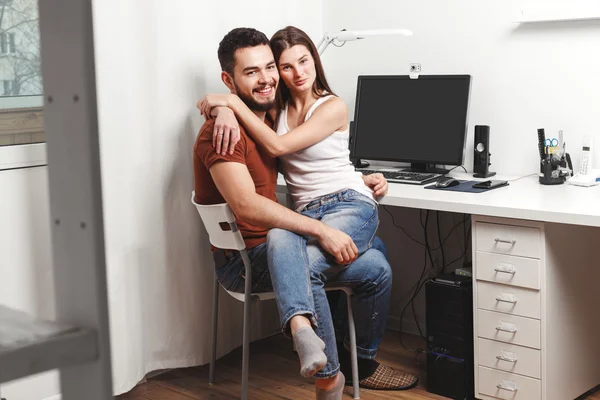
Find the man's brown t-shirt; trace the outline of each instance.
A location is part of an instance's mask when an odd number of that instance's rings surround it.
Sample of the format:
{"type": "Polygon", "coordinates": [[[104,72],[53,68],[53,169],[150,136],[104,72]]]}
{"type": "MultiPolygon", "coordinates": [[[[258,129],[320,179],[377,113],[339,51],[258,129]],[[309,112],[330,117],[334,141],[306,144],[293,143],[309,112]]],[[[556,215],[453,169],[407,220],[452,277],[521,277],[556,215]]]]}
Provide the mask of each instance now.
{"type": "MultiPolygon", "coordinates": [[[[244,129],[240,125],[240,140],[235,147],[233,154],[220,155],[216,153],[216,149],[212,145],[212,139],[214,123],[214,118],[205,122],[198,135],[194,147],[195,201],[199,204],[217,204],[225,202],[215,184],[209,171],[212,165],[218,162],[235,162],[246,165],[254,182],[256,193],[277,202],[275,195],[277,176],[276,160],[260,150],[250,136],[245,133],[244,129]]],[[[267,228],[255,226],[240,220],[235,220],[243,236],[247,248],[252,248],[266,241],[267,228]]]]}

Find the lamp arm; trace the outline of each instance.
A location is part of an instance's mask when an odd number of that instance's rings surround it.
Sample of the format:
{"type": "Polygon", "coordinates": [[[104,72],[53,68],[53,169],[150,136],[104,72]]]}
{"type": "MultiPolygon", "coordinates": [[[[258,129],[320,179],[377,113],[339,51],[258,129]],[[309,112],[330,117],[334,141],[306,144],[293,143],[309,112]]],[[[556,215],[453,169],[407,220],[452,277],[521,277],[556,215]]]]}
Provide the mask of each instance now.
{"type": "Polygon", "coordinates": [[[332,34],[325,32],[317,47],[319,55],[322,55],[326,49],[334,40],[338,40],[340,42],[353,41],[365,38],[366,36],[387,35],[396,35],[411,36],[413,35],[412,31],[405,29],[383,29],[363,31],[348,31],[344,29],[343,30],[332,34]]]}
{"type": "Polygon", "coordinates": [[[317,48],[319,55],[322,55],[326,49],[329,45],[334,39],[329,33],[325,32],[322,38],[317,47],[317,48]]]}

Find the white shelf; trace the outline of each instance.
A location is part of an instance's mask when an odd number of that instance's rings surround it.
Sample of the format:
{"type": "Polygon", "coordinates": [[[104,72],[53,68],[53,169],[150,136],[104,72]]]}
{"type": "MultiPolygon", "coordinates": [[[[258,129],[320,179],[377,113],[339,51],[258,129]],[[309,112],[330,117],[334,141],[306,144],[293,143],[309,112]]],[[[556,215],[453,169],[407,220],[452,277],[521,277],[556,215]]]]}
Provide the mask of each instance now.
{"type": "Polygon", "coordinates": [[[93,361],[98,358],[96,333],[91,330],[65,326],[48,321],[38,320],[25,313],[0,306],[0,383],[6,382],[53,369],[71,366],[93,361]]]}
{"type": "Polygon", "coordinates": [[[600,20],[600,6],[585,6],[570,4],[560,6],[552,5],[543,5],[529,6],[522,9],[520,14],[515,21],[517,23],[533,23],[556,22],[581,21],[587,21],[600,20]]]}

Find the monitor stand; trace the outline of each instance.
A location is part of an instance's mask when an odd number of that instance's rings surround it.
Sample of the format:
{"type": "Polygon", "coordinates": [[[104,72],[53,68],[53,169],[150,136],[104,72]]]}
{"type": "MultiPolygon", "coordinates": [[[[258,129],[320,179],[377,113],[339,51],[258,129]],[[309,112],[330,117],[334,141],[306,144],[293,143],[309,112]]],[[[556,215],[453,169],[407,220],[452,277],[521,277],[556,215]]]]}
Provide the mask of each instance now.
{"type": "Polygon", "coordinates": [[[450,170],[442,168],[437,168],[434,166],[429,166],[429,164],[415,163],[411,163],[411,167],[407,169],[404,169],[404,171],[423,173],[438,173],[444,175],[450,172],[450,170]]]}
{"type": "Polygon", "coordinates": [[[354,163],[355,168],[366,168],[370,166],[370,163],[366,161],[362,161],[361,159],[356,159],[354,163]]]}

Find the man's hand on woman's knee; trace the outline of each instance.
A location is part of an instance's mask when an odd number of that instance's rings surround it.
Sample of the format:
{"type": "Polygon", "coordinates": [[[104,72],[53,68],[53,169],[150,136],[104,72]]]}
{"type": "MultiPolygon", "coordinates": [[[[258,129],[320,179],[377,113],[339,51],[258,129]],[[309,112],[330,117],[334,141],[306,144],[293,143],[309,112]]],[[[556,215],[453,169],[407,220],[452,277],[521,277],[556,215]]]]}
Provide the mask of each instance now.
{"type": "Polygon", "coordinates": [[[349,264],[354,261],[355,261],[358,256],[358,248],[350,237],[346,233],[330,227],[325,224],[322,224],[322,231],[317,238],[320,244],[324,250],[333,256],[338,264],[349,264]]]}

